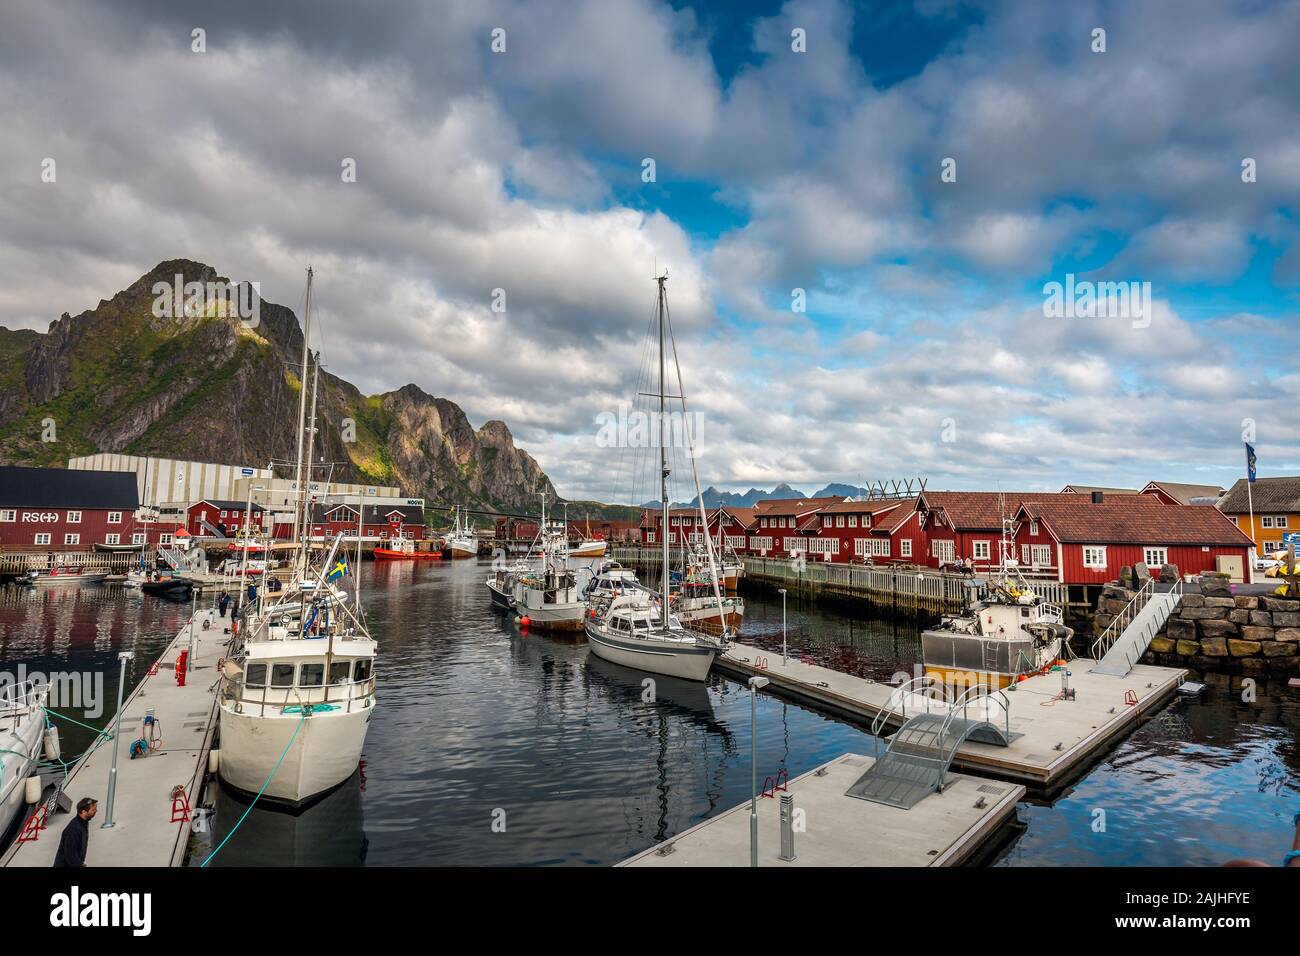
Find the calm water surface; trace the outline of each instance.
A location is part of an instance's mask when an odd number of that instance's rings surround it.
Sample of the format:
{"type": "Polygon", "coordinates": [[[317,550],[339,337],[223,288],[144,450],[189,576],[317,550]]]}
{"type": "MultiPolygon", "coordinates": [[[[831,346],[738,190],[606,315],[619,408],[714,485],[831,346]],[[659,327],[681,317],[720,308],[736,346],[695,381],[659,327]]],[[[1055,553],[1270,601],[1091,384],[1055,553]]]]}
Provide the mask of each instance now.
{"type": "MultiPolygon", "coordinates": [[[[361,573],[372,629],[381,645],[379,701],[360,772],[345,785],[298,816],[254,807],[213,865],[425,864],[536,865],[613,863],[748,799],[750,790],[751,704],[743,685],[715,675],[706,686],[659,678],[654,702],[643,699],[643,674],[593,658],[582,642],[523,632],[504,615],[492,612],[485,587],[486,563],[367,564],[361,573]]],[[[1238,855],[1277,861],[1291,841],[1291,816],[1300,806],[1300,694],[1262,683],[1250,704],[1224,679],[1197,701],[1176,700],[1050,804],[1030,799],[995,862],[1001,865],[1214,864],[1238,855]]],[[[24,661],[30,670],[78,669],[103,672],[106,698],[116,699],[116,651],[137,650],[130,684],[181,625],[190,609],[108,586],[60,592],[5,589],[0,594],[0,658],[7,673],[24,661]]],[[[913,668],[920,654],[916,627],[905,622],[869,621],[792,601],[787,612],[790,647],[832,667],[880,679],[913,668]]],[[[758,776],[786,769],[792,778],[846,752],[871,753],[876,741],[862,729],[762,695],[757,714],[758,776]]],[[[749,594],[744,640],[780,651],[782,608],[777,595],[749,594]]],[[[214,843],[224,837],[248,809],[238,798],[219,791],[214,843]]],[[[91,733],[66,726],[65,753],[85,747],[91,733]]]]}

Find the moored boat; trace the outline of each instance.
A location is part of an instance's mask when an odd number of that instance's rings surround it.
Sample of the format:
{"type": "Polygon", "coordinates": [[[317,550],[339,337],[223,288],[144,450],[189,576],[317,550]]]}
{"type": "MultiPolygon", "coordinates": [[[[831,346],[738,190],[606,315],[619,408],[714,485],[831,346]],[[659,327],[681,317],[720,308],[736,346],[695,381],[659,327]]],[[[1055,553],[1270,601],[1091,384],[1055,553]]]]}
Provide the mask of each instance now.
{"type": "Polygon", "coordinates": [[[44,710],[50,691],[50,685],[26,681],[21,683],[0,685],[0,840],[4,837],[25,806],[26,779],[35,773],[41,754],[46,724],[44,710]]]}
{"type": "Polygon", "coordinates": [[[456,507],[453,529],[445,539],[445,547],[450,558],[455,559],[475,558],[478,554],[478,541],[467,521],[463,522],[461,509],[456,507]]]}

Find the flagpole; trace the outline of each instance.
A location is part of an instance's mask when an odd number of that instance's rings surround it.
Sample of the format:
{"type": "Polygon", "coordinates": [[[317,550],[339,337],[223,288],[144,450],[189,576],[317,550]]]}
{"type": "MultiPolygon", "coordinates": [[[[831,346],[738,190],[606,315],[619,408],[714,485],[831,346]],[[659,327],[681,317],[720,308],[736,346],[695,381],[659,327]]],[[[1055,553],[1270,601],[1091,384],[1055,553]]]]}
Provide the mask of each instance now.
{"type": "Polygon", "coordinates": [[[1253,495],[1252,486],[1254,478],[1251,462],[1251,450],[1248,442],[1245,447],[1247,468],[1247,482],[1250,535],[1255,554],[1251,555],[1251,567],[1253,572],[1253,563],[1259,552],[1256,543],[1256,528],[1253,513],[1253,495]]]}

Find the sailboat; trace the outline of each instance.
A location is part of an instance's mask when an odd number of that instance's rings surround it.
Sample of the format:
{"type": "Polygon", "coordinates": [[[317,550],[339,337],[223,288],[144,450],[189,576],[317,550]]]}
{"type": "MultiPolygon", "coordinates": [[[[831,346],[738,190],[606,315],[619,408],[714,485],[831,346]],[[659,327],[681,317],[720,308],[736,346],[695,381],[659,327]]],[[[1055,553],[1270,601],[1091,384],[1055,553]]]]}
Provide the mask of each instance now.
{"type": "Polygon", "coordinates": [[[604,539],[594,538],[590,529],[589,515],[586,520],[586,525],[583,539],[567,549],[567,556],[573,558],[596,558],[605,556],[607,543],[604,539]]]}
{"type": "MultiPolygon", "coordinates": [[[[593,653],[606,660],[648,672],[700,681],[706,679],[715,657],[725,649],[731,634],[725,623],[718,637],[688,629],[671,610],[671,573],[669,557],[669,470],[667,458],[666,371],[665,339],[667,315],[666,275],[656,277],[657,286],[659,442],[660,495],[663,519],[661,585],[658,593],[637,589],[618,594],[609,603],[592,605],[584,628],[593,653]]],[[[722,605],[718,571],[714,560],[712,542],[706,539],[706,549],[716,601],[722,605]]],[[[685,397],[674,343],[673,358],[677,371],[678,397],[685,413],[685,397]]],[[[705,513],[692,453],[691,463],[702,520],[705,513]]]]}
{"type": "Polygon", "coordinates": [[[46,716],[44,711],[50,694],[50,684],[26,681],[0,686],[0,840],[4,837],[26,804],[27,778],[35,776],[46,734],[46,716]]]}
{"type": "MultiPolygon", "coordinates": [[[[284,590],[270,595],[264,590],[245,612],[234,649],[222,664],[219,695],[219,775],[230,787],[297,807],[343,783],[357,770],[376,701],[375,664],[378,647],[367,628],[358,592],[353,602],[337,583],[349,572],[341,553],[342,534],[335,536],[322,564],[316,566],[309,553],[306,531],[310,502],[308,489],[315,431],[319,357],[313,371],[310,430],[306,421],[307,370],[312,366],[310,342],[313,271],[309,268],[304,322],[303,387],[300,391],[295,488],[301,491],[295,509],[292,541],[298,548],[292,579],[284,590]]],[[[356,560],[359,568],[361,540],[358,534],[356,560]]]]}
{"type": "Polygon", "coordinates": [[[478,557],[478,541],[469,525],[468,520],[462,520],[462,510],[458,505],[455,510],[454,524],[451,533],[447,536],[445,544],[451,558],[457,559],[478,557]]]}

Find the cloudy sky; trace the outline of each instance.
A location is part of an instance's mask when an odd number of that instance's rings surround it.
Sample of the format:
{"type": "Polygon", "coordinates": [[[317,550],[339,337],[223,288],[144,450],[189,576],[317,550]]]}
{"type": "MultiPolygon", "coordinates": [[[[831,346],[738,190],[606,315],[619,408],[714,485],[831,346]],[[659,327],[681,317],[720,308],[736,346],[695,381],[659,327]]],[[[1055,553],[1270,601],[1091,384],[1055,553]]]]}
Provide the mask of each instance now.
{"type": "Polygon", "coordinates": [[[296,309],[308,262],[314,266],[326,364],[371,393],[411,383],[461,404],[474,424],[501,417],[567,496],[641,500],[597,441],[601,416],[634,399],[658,268],[665,269],[688,397],[701,418],[701,481],[731,488],[925,476],[931,487],[1054,489],[1067,482],[1137,486],[1151,479],[1230,483],[1242,472],[1242,430],[1253,422],[1262,475],[1300,471],[1300,225],[1300,3],[977,3],[808,0],[703,4],[633,0],[553,2],[76,3],[6,2],[0,19],[0,325],[44,329],[58,314],[92,307],[166,258],[196,258],[296,309]],[[1045,283],[1150,282],[1146,316],[1045,315],[1045,283]],[[42,181],[45,159],[55,159],[56,181],[42,181]],[[505,311],[493,311],[493,289],[505,289],[505,311]]]}

